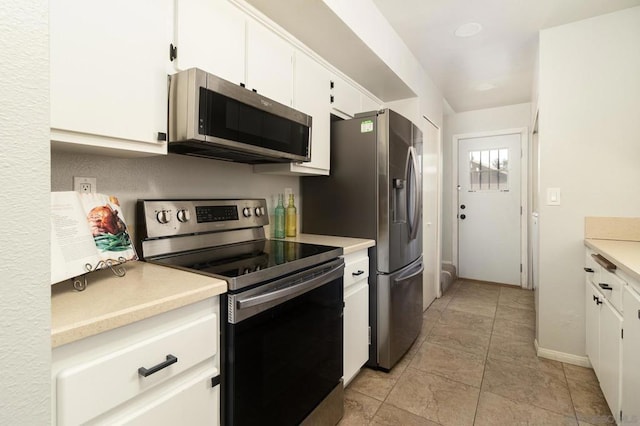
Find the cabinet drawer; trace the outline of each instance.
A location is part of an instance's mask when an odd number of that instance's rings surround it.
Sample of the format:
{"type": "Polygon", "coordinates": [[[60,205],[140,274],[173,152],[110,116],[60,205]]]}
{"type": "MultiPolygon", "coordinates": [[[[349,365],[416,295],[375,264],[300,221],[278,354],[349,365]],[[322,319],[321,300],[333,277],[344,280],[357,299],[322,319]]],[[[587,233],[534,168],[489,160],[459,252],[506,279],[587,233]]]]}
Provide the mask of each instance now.
{"type": "Polygon", "coordinates": [[[367,279],[369,275],[369,257],[364,257],[352,261],[348,259],[345,259],[344,281],[344,285],[345,289],[354,284],[363,280],[367,279]]]}
{"type": "Polygon", "coordinates": [[[587,249],[585,259],[585,271],[586,275],[591,282],[596,286],[598,282],[598,278],[600,267],[591,255],[593,254],[593,251],[587,249]]]}
{"type": "Polygon", "coordinates": [[[622,299],[623,289],[626,283],[615,274],[608,271],[603,268],[600,268],[597,285],[601,290],[602,293],[618,312],[622,312],[623,308],[622,299]]]}
{"type": "Polygon", "coordinates": [[[216,355],[217,351],[218,318],[216,314],[209,314],[193,321],[100,357],[63,370],[56,376],[57,414],[58,424],[62,425],[83,423],[151,388],[155,387],[195,365],[216,355]],[[153,366],[160,367],[164,364],[171,364],[154,372],[153,366]],[[148,376],[143,377],[143,369],[147,369],[148,376]],[[174,356],[178,360],[171,363],[174,356]]]}

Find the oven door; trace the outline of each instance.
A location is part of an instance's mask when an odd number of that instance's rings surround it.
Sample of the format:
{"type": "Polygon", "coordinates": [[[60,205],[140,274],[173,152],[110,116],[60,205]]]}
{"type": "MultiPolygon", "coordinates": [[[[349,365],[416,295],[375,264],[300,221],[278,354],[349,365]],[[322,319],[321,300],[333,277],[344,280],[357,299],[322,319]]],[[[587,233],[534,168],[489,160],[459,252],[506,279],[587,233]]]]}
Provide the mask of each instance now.
{"type": "Polygon", "coordinates": [[[224,423],[230,425],[298,425],[340,382],[343,371],[343,259],[338,259],[328,263],[245,292],[225,295],[228,320],[225,326],[225,350],[224,369],[222,373],[223,413],[224,423]]]}

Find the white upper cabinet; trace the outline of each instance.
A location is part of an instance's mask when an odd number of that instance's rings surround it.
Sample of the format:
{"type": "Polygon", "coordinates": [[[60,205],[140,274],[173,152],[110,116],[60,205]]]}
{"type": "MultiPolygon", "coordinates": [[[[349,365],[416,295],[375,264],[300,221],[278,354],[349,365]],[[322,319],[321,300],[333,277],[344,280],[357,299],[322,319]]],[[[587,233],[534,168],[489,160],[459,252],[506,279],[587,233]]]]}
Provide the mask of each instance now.
{"type": "Polygon", "coordinates": [[[173,28],[173,0],[142,0],[134,2],[119,0],[104,2],[92,0],[51,0],[50,5],[50,69],[51,133],[52,145],[81,150],[127,156],[157,154],[166,154],[167,112],[167,77],[171,69],[169,51],[173,28]]]}
{"type": "Polygon", "coordinates": [[[246,87],[257,92],[262,95],[288,106],[293,104],[293,46],[263,25],[249,18],[247,24],[247,39],[246,64],[247,78],[246,87]]]}
{"type": "Polygon", "coordinates": [[[332,109],[347,116],[352,117],[357,113],[361,112],[361,95],[360,91],[336,75],[332,75],[330,85],[330,105],[332,109]]]}
{"type": "Polygon", "coordinates": [[[364,112],[377,110],[381,109],[381,105],[377,101],[370,97],[362,93],[361,98],[361,111],[358,112],[364,112]]]}
{"type": "Polygon", "coordinates": [[[176,5],[176,24],[175,39],[178,50],[176,62],[176,70],[183,70],[195,67],[237,84],[246,82],[245,69],[245,32],[246,18],[245,14],[227,0],[177,0],[176,5]]]}
{"type": "Polygon", "coordinates": [[[286,174],[297,175],[328,175],[330,166],[330,109],[327,102],[330,77],[329,71],[323,66],[305,54],[297,51],[295,55],[294,77],[294,94],[293,107],[298,110],[312,117],[311,148],[311,161],[302,163],[268,164],[254,166],[254,171],[258,173],[286,174]]]}

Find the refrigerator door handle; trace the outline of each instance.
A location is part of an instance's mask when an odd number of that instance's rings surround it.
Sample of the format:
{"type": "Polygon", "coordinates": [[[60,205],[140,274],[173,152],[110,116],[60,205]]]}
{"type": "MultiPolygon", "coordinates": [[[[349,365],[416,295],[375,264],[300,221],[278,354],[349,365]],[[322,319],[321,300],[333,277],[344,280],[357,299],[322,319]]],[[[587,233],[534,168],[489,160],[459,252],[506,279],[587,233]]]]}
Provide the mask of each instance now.
{"type": "Polygon", "coordinates": [[[399,282],[408,280],[423,273],[424,269],[424,265],[421,261],[420,264],[415,266],[419,267],[418,268],[418,271],[411,273],[408,275],[402,275],[394,279],[394,282],[399,282]]]}
{"type": "Polygon", "coordinates": [[[407,197],[407,211],[409,211],[412,200],[414,204],[413,215],[412,219],[409,224],[410,238],[412,240],[416,238],[421,218],[422,190],[421,185],[422,185],[418,168],[417,155],[416,157],[415,149],[412,145],[409,149],[409,154],[407,160],[407,165],[406,170],[408,182],[411,177],[411,173],[415,184],[411,186],[414,192],[407,197]],[[413,175],[411,172],[411,168],[413,171],[413,175]]]}

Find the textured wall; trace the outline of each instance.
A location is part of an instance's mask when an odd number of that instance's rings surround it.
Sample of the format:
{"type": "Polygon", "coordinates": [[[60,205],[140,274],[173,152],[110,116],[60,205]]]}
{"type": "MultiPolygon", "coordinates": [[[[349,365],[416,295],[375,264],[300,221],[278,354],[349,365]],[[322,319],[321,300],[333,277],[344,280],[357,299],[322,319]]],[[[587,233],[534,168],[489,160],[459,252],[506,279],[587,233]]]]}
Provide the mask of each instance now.
{"type": "Polygon", "coordinates": [[[0,90],[2,101],[0,112],[0,172],[2,211],[0,257],[0,319],[0,425],[42,425],[50,423],[50,297],[49,274],[49,113],[48,4],[47,0],[33,0],[25,2],[0,2],[0,90]]]}
{"type": "MultiPolygon", "coordinates": [[[[73,176],[97,177],[97,192],[116,195],[121,202],[127,224],[133,227],[135,223],[135,203],[138,198],[223,198],[244,197],[267,198],[270,212],[274,207],[274,197],[283,192],[285,187],[292,188],[300,214],[299,177],[255,174],[251,165],[175,155],[128,159],[91,155],[53,152],[51,160],[51,190],[56,191],[72,191],[73,176]]],[[[136,237],[136,230],[132,229],[133,236],[136,237]]]]}
{"type": "Polygon", "coordinates": [[[640,147],[638,140],[640,125],[637,114],[640,110],[640,6],[541,31],[540,36],[539,111],[540,214],[539,245],[539,347],[543,349],[580,357],[585,356],[584,295],[584,217],[589,216],[640,217],[640,198],[638,194],[640,147]],[[560,206],[546,206],[546,190],[557,186],[562,192],[560,206]]]}

